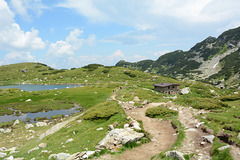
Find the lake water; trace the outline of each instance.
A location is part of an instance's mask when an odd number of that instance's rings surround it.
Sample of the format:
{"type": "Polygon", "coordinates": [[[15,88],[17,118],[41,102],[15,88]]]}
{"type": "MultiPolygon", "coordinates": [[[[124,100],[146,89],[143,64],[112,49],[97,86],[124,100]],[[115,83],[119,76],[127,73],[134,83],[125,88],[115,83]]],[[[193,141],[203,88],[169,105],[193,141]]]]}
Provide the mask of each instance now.
{"type": "Polygon", "coordinates": [[[19,119],[21,121],[26,121],[27,118],[30,118],[32,123],[33,121],[34,123],[34,118],[39,117],[47,117],[49,119],[52,117],[50,116],[59,115],[69,115],[73,114],[77,112],[81,112],[79,110],[80,106],[77,106],[69,109],[55,110],[46,112],[30,113],[23,114],[19,116],[13,115],[8,115],[0,116],[0,123],[5,122],[10,122],[14,120],[19,119]]]}
{"type": "Polygon", "coordinates": [[[14,85],[0,86],[0,89],[12,88],[16,88],[26,91],[31,91],[46,90],[60,89],[69,88],[80,87],[84,85],[74,85],[70,84],[56,85],[33,85],[27,84],[23,84],[21,85],[14,85]]]}
{"type": "MultiPolygon", "coordinates": [[[[47,117],[50,119],[51,116],[58,115],[62,115],[60,114],[66,115],[70,115],[76,112],[79,112],[78,108],[81,106],[77,106],[69,109],[56,110],[45,112],[31,113],[21,114],[20,116],[12,115],[8,115],[0,116],[0,123],[5,122],[10,122],[14,120],[18,119],[22,121],[26,121],[27,118],[31,118],[31,122],[34,122],[34,118],[39,117],[47,117]]],[[[83,85],[73,85],[69,84],[59,85],[34,85],[24,84],[22,85],[16,85],[0,86],[0,89],[13,88],[17,88],[26,91],[32,91],[47,90],[60,89],[69,88],[80,87],[83,85]]]]}

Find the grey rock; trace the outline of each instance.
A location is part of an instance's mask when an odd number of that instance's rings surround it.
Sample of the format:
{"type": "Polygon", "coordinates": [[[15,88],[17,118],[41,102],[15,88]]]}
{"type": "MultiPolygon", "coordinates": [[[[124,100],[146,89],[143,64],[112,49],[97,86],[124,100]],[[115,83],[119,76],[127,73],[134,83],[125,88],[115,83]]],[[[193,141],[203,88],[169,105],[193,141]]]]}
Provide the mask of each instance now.
{"type": "Polygon", "coordinates": [[[179,160],[185,160],[184,155],[184,154],[178,151],[169,151],[165,153],[166,156],[172,158],[179,160]]]}
{"type": "Polygon", "coordinates": [[[240,131],[237,137],[238,140],[240,140],[240,131]]]}
{"type": "Polygon", "coordinates": [[[31,149],[26,153],[30,154],[30,153],[39,149],[39,147],[35,147],[31,149]]]}
{"type": "Polygon", "coordinates": [[[102,149],[106,148],[111,150],[118,146],[116,146],[114,145],[115,141],[118,141],[118,144],[124,144],[137,141],[138,140],[144,136],[144,134],[143,133],[139,133],[135,131],[131,128],[126,128],[122,129],[116,129],[112,130],[106,135],[104,139],[100,141],[96,147],[96,149],[102,149]]]}
{"type": "Polygon", "coordinates": [[[113,125],[109,125],[108,127],[108,131],[109,129],[110,131],[114,129],[113,125]]]}
{"type": "Polygon", "coordinates": [[[198,128],[203,124],[205,123],[203,122],[198,123],[196,124],[196,128],[198,128]]]}
{"type": "Polygon", "coordinates": [[[228,148],[230,148],[230,146],[228,145],[220,147],[217,149],[220,151],[224,150],[228,148]]]}
{"type": "Polygon", "coordinates": [[[47,144],[45,143],[41,143],[37,146],[40,148],[46,148],[47,144]]]}
{"type": "Polygon", "coordinates": [[[101,127],[95,130],[98,130],[96,131],[103,130],[103,128],[101,127]]]}
{"type": "Polygon", "coordinates": [[[13,126],[14,126],[20,123],[21,122],[17,119],[14,123],[13,126]]]}
{"type": "Polygon", "coordinates": [[[32,124],[26,124],[25,128],[28,129],[34,127],[34,125],[32,124]]]}
{"type": "Polygon", "coordinates": [[[207,142],[212,143],[213,143],[213,139],[216,137],[213,135],[209,135],[207,136],[203,136],[203,137],[207,142]]]}
{"type": "Polygon", "coordinates": [[[180,94],[184,94],[182,95],[190,93],[190,91],[191,91],[189,87],[184,87],[186,88],[181,89],[180,94]]]}
{"type": "Polygon", "coordinates": [[[65,143],[65,144],[68,143],[72,142],[73,140],[73,138],[68,139],[65,143]]]}
{"type": "Polygon", "coordinates": [[[57,154],[51,154],[48,159],[54,158],[56,160],[65,160],[69,158],[70,157],[72,156],[68,153],[59,153],[57,154]]]}
{"type": "Polygon", "coordinates": [[[15,157],[11,156],[4,159],[5,160],[13,160],[14,158],[15,157]]]}
{"type": "Polygon", "coordinates": [[[0,152],[0,158],[2,158],[6,156],[8,154],[6,153],[0,152]]]}
{"type": "Polygon", "coordinates": [[[86,151],[85,154],[80,158],[85,159],[87,159],[91,156],[95,154],[95,151],[86,151]]]}
{"type": "Polygon", "coordinates": [[[47,123],[45,122],[37,122],[36,125],[38,127],[47,126],[47,123]]]}

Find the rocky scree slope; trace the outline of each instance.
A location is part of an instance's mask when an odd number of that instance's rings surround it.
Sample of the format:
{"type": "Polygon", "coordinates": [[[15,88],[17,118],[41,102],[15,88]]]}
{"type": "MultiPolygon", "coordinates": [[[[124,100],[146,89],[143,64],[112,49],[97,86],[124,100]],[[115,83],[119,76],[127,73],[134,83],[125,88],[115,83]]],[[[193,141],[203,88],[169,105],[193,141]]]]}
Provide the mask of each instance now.
{"type": "Polygon", "coordinates": [[[178,51],[171,52],[161,56],[155,61],[151,60],[145,60],[134,63],[126,62],[122,60],[117,63],[116,66],[122,66],[147,72],[157,73],[163,75],[174,77],[181,79],[187,78],[198,80],[204,80],[213,84],[221,86],[226,86],[236,88],[240,86],[239,76],[240,72],[240,27],[233,29],[229,30],[223,33],[217,38],[213,37],[209,37],[197,44],[188,51],[176,50],[178,51]]]}

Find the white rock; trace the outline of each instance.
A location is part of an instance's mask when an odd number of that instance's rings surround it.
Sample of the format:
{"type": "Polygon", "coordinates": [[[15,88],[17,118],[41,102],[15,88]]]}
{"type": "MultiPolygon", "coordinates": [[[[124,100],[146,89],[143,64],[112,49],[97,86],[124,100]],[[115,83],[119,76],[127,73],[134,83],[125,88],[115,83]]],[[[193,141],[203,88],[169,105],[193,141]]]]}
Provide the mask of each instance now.
{"type": "Polygon", "coordinates": [[[169,151],[165,153],[166,156],[172,158],[179,160],[185,160],[184,155],[184,154],[178,151],[169,151]]]}
{"type": "Polygon", "coordinates": [[[213,135],[209,135],[207,136],[203,136],[203,137],[207,142],[212,143],[213,143],[213,140],[215,136],[213,135]]]}
{"type": "Polygon", "coordinates": [[[45,122],[37,122],[36,125],[38,127],[47,126],[47,123],[45,122]]]}
{"type": "Polygon", "coordinates": [[[51,154],[48,159],[54,158],[56,160],[65,160],[71,156],[70,154],[66,153],[59,153],[57,154],[51,154]]]}
{"type": "Polygon", "coordinates": [[[124,128],[129,128],[129,124],[124,124],[124,128]]]}
{"type": "Polygon", "coordinates": [[[17,119],[14,123],[13,126],[14,126],[20,123],[21,122],[17,119]]]}
{"type": "Polygon", "coordinates": [[[13,160],[14,158],[15,157],[11,156],[4,159],[5,160],[13,160]]]}
{"type": "Polygon", "coordinates": [[[113,125],[109,125],[108,128],[108,130],[113,130],[114,129],[113,125]]]}
{"type": "Polygon", "coordinates": [[[238,140],[240,140],[240,131],[237,137],[238,140]]]}
{"type": "Polygon", "coordinates": [[[5,133],[6,134],[11,132],[12,130],[8,128],[6,129],[5,129],[3,133],[5,133]]]}
{"type": "Polygon", "coordinates": [[[86,159],[91,156],[95,154],[95,151],[86,151],[86,153],[81,157],[84,159],[86,159]]]}
{"type": "Polygon", "coordinates": [[[100,131],[98,130],[103,130],[102,126],[101,128],[95,129],[97,130],[100,131]]]}
{"type": "Polygon", "coordinates": [[[6,156],[8,154],[6,153],[0,152],[0,158],[2,158],[6,156]]]}
{"type": "Polygon", "coordinates": [[[28,129],[34,127],[34,125],[32,124],[26,124],[25,128],[28,129]]]}
{"type": "Polygon", "coordinates": [[[0,128],[0,132],[3,133],[5,130],[6,129],[0,128]]]}
{"type": "Polygon", "coordinates": [[[217,149],[220,151],[224,150],[228,148],[230,148],[230,146],[228,145],[220,147],[217,149]]]}
{"type": "Polygon", "coordinates": [[[28,140],[33,139],[35,137],[33,136],[32,136],[27,139],[28,140]]]}
{"type": "Polygon", "coordinates": [[[71,138],[69,139],[65,142],[65,144],[73,141],[73,138],[71,138]]]}
{"type": "Polygon", "coordinates": [[[184,87],[186,88],[181,89],[180,93],[183,94],[187,94],[191,92],[189,91],[191,91],[189,87],[184,87]]]}
{"type": "Polygon", "coordinates": [[[37,146],[40,148],[46,148],[47,144],[45,143],[41,143],[37,146]]]}
{"type": "Polygon", "coordinates": [[[205,123],[203,122],[198,123],[196,124],[196,128],[198,128],[203,124],[205,123]]]}
{"type": "Polygon", "coordinates": [[[29,102],[33,100],[30,99],[28,99],[24,102],[29,102]]]}
{"type": "Polygon", "coordinates": [[[39,147],[35,147],[31,149],[27,152],[29,154],[34,151],[39,149],[39,147]]]}

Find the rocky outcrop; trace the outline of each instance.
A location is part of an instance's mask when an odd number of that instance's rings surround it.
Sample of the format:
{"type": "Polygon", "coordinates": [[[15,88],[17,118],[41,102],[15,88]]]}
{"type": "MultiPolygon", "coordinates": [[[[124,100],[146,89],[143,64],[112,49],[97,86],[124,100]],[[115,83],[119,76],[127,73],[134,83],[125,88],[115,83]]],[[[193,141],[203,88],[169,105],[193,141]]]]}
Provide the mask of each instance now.
{"type": "Polygon", "coordinates": [[[11,132],[12,130],[9,128],[6,129],[0,128],[0,132],[6,134],[11,132]]]}
{"type": "Polygon", "coordinates": [[[189,87],[184,87],[186,88],[181,89],[180,94],[182,94],[182,95],[190,93],[190,91],[191,91],[189,87]]]}
{"type": "Polygon", "coordinates": [[[208,136],[203,136],[204,140],[205,140],[210,143],[213,143],[213,141],[215,137],[214,135],[206,135],[208,136]]]}
{"type": "Polygon", "coordinates": [[[48,126],[46,122],[37,122],[36,125],[36,127],[48,126]]]}
{"type": "Polygon", "coordinates": [[[102,141],[100,141],[96,147],[96,149],[105,149],[113,150],[113,151],[118,147],[119,147],[124,144],[128,143],[135,142],[142,138],[144,135],[143,133],[139,133],[130,128],[126,128],[122,129],[115,129],[109,132],[102,141]]]}
{"type": "Polygon", "coordinates": [[[34,127],[34,125],[32,124],[26,124],[25,128],[28,129],[34,127]]]}

